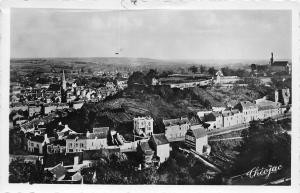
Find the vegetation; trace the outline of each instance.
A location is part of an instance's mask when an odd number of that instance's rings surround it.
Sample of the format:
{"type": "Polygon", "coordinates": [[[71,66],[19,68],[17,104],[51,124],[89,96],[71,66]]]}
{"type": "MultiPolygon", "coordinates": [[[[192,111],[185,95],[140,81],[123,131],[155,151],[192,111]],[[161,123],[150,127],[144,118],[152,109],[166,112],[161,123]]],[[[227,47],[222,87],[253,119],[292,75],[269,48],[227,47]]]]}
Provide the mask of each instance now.
{"type": "Polygon", "coordinates": [[[263,122],[259,121],[252,121],[248,130],[244,130],[242,134],[244,140],[239,149],[240,154],[239,155],[236,162],[230,171],[231,175],[239,174],[245,172],[254,167],[259,166],[278,165],[282,165],[286,169],[290,168],[291,152],[291,137],[282,129],[281,125],[270,119],[263,122]]]}
{"type": "Polygon", "coordinates": [[[9,183],[31,183],[29,184],[36,183],[50,183],[50,179],[44,171],[44,169],[42,165],[37,161],[36,165],[30,162],[28,163],[24,163],[23,161],[17,160],[12,160],[10,164],[9,165],[9,183]]]}

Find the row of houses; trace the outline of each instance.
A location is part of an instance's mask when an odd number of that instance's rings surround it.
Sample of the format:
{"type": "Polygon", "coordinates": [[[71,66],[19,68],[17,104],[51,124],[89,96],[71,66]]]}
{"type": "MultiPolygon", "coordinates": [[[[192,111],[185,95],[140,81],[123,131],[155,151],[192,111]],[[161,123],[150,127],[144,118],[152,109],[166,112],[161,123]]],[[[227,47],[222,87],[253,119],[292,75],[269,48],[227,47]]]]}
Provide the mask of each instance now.
{"type": "Polygon", "coordinates": [[[238,125],[248,123],[254,120],[261,120],[276,116],[285,114],[287,110],[287,106],[282,105],[279,103],[264,99],[259,99],[252,103],[248,101],[244,101],[240,102],[231,109],[226,109],[222,111],[206,113],[201,118],[205,123],[205,127],[209,130],[224,128],[238,125]]]}

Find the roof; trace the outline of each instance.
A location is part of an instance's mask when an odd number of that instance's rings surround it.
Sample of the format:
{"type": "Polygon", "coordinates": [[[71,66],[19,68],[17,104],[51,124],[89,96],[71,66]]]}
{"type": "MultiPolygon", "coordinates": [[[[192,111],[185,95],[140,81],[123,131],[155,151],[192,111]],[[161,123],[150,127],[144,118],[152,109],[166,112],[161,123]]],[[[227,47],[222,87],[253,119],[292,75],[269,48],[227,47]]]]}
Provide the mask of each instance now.
{"type": "Polygon", "coordinates": [[[192,133],[196,139],[207,136],[207,134],[204,128],[199,128],[195,129],[190,129],[188,133],[187,131],[187,134],[192,133]]]}
{"type": "Polygon", "coordinates": [[[269,106],[259,106],[258,109],[259,111],[264,110],[274,109],[277,108],[271,105],[267,105],[269,106]]]}
{"type": "Polygon", "coordinates": [[[64,140],[56,140],[52,142],[54,146],[55,145],[66,146],[66,141],[64,140]]]}
{"type": "Polygon", "coordinates": [[[88,139],[97,139],[95,138],[99,139],[102,139],[107,138],[107,133],[90,133],[87,138],[88,139]]]}
{"type": "Polygon", "coordinates": [[[153,151],[150,147],[148,142],[141,142],[140,145],[141,149],[143,152],[144,153],[148,155],[154,154],[153,153],[153,151]]]}
{"type": "Polygon", "coordinates": [[[86,139],[87,138],[86,135],[81,133],[82,134],[71,134],[65,139],[77,139],[75,138],[80,139],[86,139]]]}
{"type": "Polygon", "coordinates": [[[72,180],[72,176],[76,174],[78,172],[67,172],[65,175],[65,176],[63,180],[72,180]]]}
{"type": "Polygon", "coordinates": [[[216,121],[216,118],[222,115],[218,112],[210,112],[212,113],[204,114],[204,116],[206,121],[216,121]]]}
{"type": "Polygon", "coordinates": [[[169,142],[166,137],[164,133],[160,133],[162,134],[153,134],[152,136],[154,140],[154,142],[158,145],[162,145],[170,143],[169,142]]]}
{"type": "Polygon", "coordinates": [[[240,102],[234,107],[237,108],[241,107],[243,111],[244,110],[251,109],[252,108],[256,108],[257,107],[256,104],[252,103],[249,101],[242,101],[240,102]]]}
{"type": "Polygon", "coordinates": [[[95,127],[97,128],[93,128],[93,133],[98,133],[96,134],[101,133],[107,134],[109,131],[109,127],[95,127]]]}
{"type": "Polygon", "coordinates": [[[232,116],[234,114],[230,111],[223,111],[222,114],[223,118],[224,117],[232,116]]]}
{"type": "Polygon", "coordinates": [[[60,164],[57,165],[53,167],[54,168],[49,169],[49,173],[50,172],[57,178],[59,178],[66,174],[67,170],[60,164]]]}
{"type": "Polygon", "coordinates": [[[29,138],[30,141],[39,142],[40,143],[44,142],[45,139],[44,136],[36,135],[37,136],[33,136],[29,138]]]}
{"type": "Polygon", "coordinates": [[[271,66],[284,66],[284,67],[288,65],[288,61],[274,61],[271,66]]]}
{"type": "Polygon", "coordinates": [[[166,126],[178,125],[185,124],[189,123],[189,121],[187,117],[182,117],[184,118],[171,119],[167,119],[163,120],[163,124],[166,126]]]}
{"type": "Polygon", "coordinates": [[[112,153],[120,152],[120,148],[115,148],[111,149],[103,149],[87,150],[83,151],[83,160],[99,160],[102,156],[103,158],[106,153],[110,155],[112,153]]]}

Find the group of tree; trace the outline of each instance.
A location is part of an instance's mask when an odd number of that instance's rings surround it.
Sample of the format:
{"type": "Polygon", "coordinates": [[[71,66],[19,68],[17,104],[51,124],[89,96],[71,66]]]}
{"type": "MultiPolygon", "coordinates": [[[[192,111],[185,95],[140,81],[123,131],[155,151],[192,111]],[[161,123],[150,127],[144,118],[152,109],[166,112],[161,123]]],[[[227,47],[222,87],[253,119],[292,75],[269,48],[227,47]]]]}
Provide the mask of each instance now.
{"type": "Polygon", "coordinates": [[[229,174],[234,175],[240,174],[250,170],[254,167],[266,167],[269,165],[277,166],[281,164],[286,171],[290,168],[291,160],[291,139],[290,135],[285,132],[280,124],[271,119],[263,121],[251,121],[249,129],[242,132],[242,136],[244,139],[242,144],[239,148],[240,153],[235,163],[231,169],[229,174]]]}
{"type": "Polygon", "coordinates": [[[190,154],[186,155],[178,149],[178,144],[172,147],[172,151],[169,159],[161,165],[158,171],[161,176],[164,176],[164,180],[159,183],[164,184],[170,184],[177,185],[181,184],[190,185],[196,184],[200,185],[217,184],[221,184],[221,179],[216,175],[214,179],[209,179],[206,174],[209,169],[199,160],[190,154]]]}
{"type": "Polygon", "coordinates": [[[44,168],[40,162],[38,160],[35,164],[30,162],[26,163],[21,160],[15,159],[17,160],[12,160],[9,165],[9,183],[31,183],[29,184],[38,183],[51,183],[51,176],[49,179],[49,177],[44,170],[44,168]]]}
{"type": "Polygon", "coordinates": [[[158,74],[157,70],[153,69],[151,69],[145,74],[140,71],[133,72],[133,74],[129,77],[128,82],[127,81],[129,87],[132,87],[138,85],[150,85],[152,84],[152,80],[153,78],[157,78],[159,74],[158,74]]]}

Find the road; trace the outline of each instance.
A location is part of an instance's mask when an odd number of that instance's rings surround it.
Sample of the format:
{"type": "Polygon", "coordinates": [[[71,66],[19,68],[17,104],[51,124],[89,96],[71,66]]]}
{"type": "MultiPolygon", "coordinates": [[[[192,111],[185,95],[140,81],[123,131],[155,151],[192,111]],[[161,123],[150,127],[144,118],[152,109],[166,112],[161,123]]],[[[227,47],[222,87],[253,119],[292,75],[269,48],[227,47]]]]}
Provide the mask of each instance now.
{"type": "Polygon", "coordinates": [[[209,140],[209,142],[214,142],[221,141],[230,140],[239,139],[243,139],[243,137],[229,137],[231,138],[227,138],[217,139],[209,140]]]}

